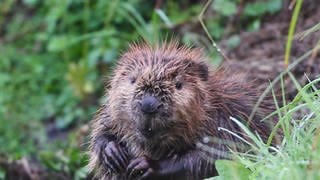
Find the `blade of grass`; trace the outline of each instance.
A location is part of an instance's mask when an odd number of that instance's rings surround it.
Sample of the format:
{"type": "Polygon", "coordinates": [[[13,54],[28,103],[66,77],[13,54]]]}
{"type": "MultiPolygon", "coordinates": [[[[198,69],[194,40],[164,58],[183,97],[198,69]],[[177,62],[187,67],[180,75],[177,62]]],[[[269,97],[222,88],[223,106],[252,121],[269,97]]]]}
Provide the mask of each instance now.
{"type": "Polygon", "coordinates": [[[314,50],[310,50],[304,54],[291,64],[290,64],[286,70],[280,73],[280,75],[275,78],[271,83],[264,91],[259,98],[252,111],[249,117],[249,121],[251,121],[253,118],[258,108],[263,100],[270,91],[271,89],[281,78],[283,76],[286,74],[296,66],[308,57],[313,51],[314,50]]]}
{"type": "Polygon", "coordinates": [[[115,11],[119,8],[118,3],[119,5],[119,0],[115,0],[111,2],[109,6],[106,10],[107,10],[106,13],[106,17],[104,23],[104,27],[107,28],[108,28],[109,24],[114,16],[116,15],[115,11]]]}
{"type": "Polygon", "coordinates": [[[173,24],[168,17],[163,11],[164,10],[159,9],[155,9],[156,14],[160,17],[167,27],[172,28],[173,26],[173,24]]]}
{"type": "Polygon", "coordinates": [[[275,127],[273,128],[271,133],[269,137],[268,138],[267,143],[268,147],[271,143],[279,127],[279,125],[281,125],[283,130],[284,130],[285,137],[289,137],[289,135],[284,126],[284,124],[283,120],[284,120],[281,114],[280,108],[278,104],[278,102],[276,98],[276,96],[274,92],[273,88],[271,89],[272,93],[272,94],[274,101],[277,111],[276,111],[278,115],[279,120],[275,127]]]}
{"type": "Polygon", "coordinates": [[[223,51],[221,50],[213,39],[206,26],[203,20],[204,14],[208,8],[209,6],[212,2],[212,0],[208,0],[206,4],[205,3],[204,7],[200,13],[198,17],[198,19],[207,36],[210,40],[212,44],[212,45],[216,50],[216,51],[222,55],[225,60],[229,61],[229,59],[223,51]]]}
{"type": "MultiPolygon", "coordinates": [[[[306,89],[308,88],[304,87],[302,88],[298,81],[295,78],[291,72],[288,72],[289,76],[295,85],[297,89],[298,89],[302,96],[304,101],[305,101],[310,109],[315,113],[316,117],[316,118],[320,119],[320,110],[319,108],[315,106],[315,102],[314,104],[313,101],[310,96],[311,95],[306,92],[306,89]]],[[[311,86],[309,83],[309,87],[311,86]]]]}
{"type": "Polygon", "coordinates": [[[227,132],[236,137],[242,141],[247,144],[251,147],[253,148],[251,149],[258,150],[258,147],[257,147],[253,144],[243,138],[239,135],[225,128],[219,127],[218,130],[221,130],[227,132]]]}
{"type": "Polygon", "coordinates": [[[289,29],[287,43],[286,42],[285,59],[285,64],[286,68],[288,68],[290,55],[291,53],[291,49],[293,37],[295,30],[295,29],[297,22],[300,11],[303,1],[304,0],[297,0],[297,3],[294,9],[293,15],[291,20],[289,29]]]}
{"type": "MultiPolygon", "coordinates": [[[[282,101],[283,105],[282,103],[283,111],[284,115],[287,114],[288,111],[286,110],[288,109],[287,106],[286,98],[285,93],[285,88],[283,76],[281,78],[281,89],[282,97],[282,101]]],[[[289,118],[285,118],[285,116],[283,117],[284,125],[284,129],[288,132],[290,132],[290,120],[289,118]]]]}
{"type": "Polygon", "coordinates": [[[263,147],[264,145],[262,141],[259,141],[259,140],[254,133],[253,133],[243,124],[238,120],[232,117],[229,118],[238,125],[251,139],[258,147],[263,147]]]}
{"type": "Polygon", "coordinates": [[[127,3],[121,5],[122,8],[119,9],[119,13],[124,17],[126,17],[126,20],[135,28],[138,33],[144,40],[148,42],[152,42],[152,36],[148,30],[147,31],[147,26],[145,22],[139,13],[129,4],[125,4],[127,3]]]}
{"type": "Polygon", "coordinates": [[[297,34],[297,38],[300,40],[302,40],[311,34],[319,30],[320,30],[320,21],[319,23],[308,29],[304,31],[297,34]]]}

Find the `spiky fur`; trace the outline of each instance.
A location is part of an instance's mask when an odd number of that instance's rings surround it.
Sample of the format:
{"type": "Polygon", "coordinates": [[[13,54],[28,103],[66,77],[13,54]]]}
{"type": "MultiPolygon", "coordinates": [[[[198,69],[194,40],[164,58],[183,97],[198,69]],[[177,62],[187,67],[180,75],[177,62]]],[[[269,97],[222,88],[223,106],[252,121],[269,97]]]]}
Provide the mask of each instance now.
{"type": "MultiPolygon", "coordinates": [[[[254,82],[245,82],[245,77],[223,70],[213,71],[210,67],[202,49],[193,49],[185,46],[181,46],[175,41],[154,47],[145,43],[139,45],[135,44],[131,45],[128,51],[122,55],[115,69],[108,94],[108,102],[101,107],[93,121],[93,129],[91,137],[90,156],[90,167],[97,170],[98,177],[105,179],[126,179],[123,175],[110,174],[101,164],[99,157],[99,137],[111,135],[115,137],[116,141],[125,144],[131,157],[147,156],[152,159],[157,160],[191,150],[202,151],[197,145],[205,136],[236,143],[234,146],[229,144],[210,141],[209,146],[222,152],[227,152],[230,147],[238,149],[236,144],[241,143],[239,139],[227,132],[218,130],[219,126],[245,137],[240,128],[228,118],[231,116],[241,120],[264,139],[268,137],[273,122],[265,123],[259,121],[273,110],[273,104],[268,101],[263,102],[257,113],[250,122],[248,118],[260,94],[254,82]],[[135,101],[147,93],[159,97],[164,105],[164,109],[161,115],[152,119],[151,128],[163,132],[153,139],[144,139],[137,129],[150,121],[149,119],[145,119],[137,109],[135,101]],[[182,81],[184,87],[179,91],[175,87],[176,81],[182,81]]],[[[196,179],[202,171],[211,171],[204,168],[212,169],[211,160],[223,158],[221,154],[210,153],[203,157],[193,157],[191,162],[190,177],[196,179]]]]}

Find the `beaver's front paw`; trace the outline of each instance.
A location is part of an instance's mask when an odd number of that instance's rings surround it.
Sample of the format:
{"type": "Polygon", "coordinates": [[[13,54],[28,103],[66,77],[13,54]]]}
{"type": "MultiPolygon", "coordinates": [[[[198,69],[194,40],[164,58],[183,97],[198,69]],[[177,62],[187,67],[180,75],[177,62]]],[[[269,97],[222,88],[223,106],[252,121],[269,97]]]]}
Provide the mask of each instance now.
{"type": "Polygon", "coordinates": [[[124,172],[124,171],[129,163],[129,160],[128,155],[124,147],[123,147],[114,141],[111,141],[104,146],[103,146],[101,151],[102,163],[107,170],[112,172],[113,173],[117,173],[124,172]]]}
{"type": "Polygon", "coordinates": [[[129,164],[127,168],[127,175],[128,179],[137,179],[142,180],[149,179],[153,179],[153,176],[154,178],[156,174],[154,161],[148,159],[147,157],[143,156],[132,160],[129,164]]]}

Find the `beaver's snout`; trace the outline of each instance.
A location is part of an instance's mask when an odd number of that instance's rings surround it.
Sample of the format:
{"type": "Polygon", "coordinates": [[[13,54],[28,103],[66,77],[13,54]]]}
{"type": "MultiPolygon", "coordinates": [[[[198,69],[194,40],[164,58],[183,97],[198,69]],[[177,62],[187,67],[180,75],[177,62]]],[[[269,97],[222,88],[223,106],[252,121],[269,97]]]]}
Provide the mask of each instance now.
{"type": "Polygon", "coordinates": [[[141,111],[146,114],[154,114],[158,113],[161,106],[161,102],[159,100],[152,96],[146,96],[141,100],[140,107],[141,111]]]}
{"type": "Polygon", "coordinates": [[[154,128],[159,120],[159,116],[161,113],[161,109],[163,106],[163,104],[155,97],[151,95],[147,95],[143,97],[139,103],[139,107],[141,111],[143,114],[143,118],[141,118],[139,124],[139,128],[138,128],[141,134],[146,138],[152,138],[155,134],[156,132],[154,128]]]}

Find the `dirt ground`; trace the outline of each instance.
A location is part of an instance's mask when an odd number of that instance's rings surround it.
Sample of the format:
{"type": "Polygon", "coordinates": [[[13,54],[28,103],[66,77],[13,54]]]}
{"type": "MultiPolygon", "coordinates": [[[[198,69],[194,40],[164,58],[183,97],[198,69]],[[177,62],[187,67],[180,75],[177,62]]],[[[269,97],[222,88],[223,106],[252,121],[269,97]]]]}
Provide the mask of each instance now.
{"type": "MultiPolygon", "coordinates": [[[[285,48],[289,26],[293,10],[285,8],[280,13],[265,20],[260,31],[250,33],[246,32],[240,33],[241,43],[237,48],[231,50],[227,50],[227,56],[230,60],[224,62],[223,66],[232,71],[236,71],[247,72],[249,77],[259,81],[264,84],[268,85],[270,81],[274,80],[280,73],[286,70],[284,60],[285,48]]],[[[298,59],[309,51],[313,50],[310,54],[299,63],[290,70],[302,85],[308,82],[308,78],[312,80],[320,76],[320,58],[319,54],[315,48],[320,42],[320,30],[311,34],[302,40],[297,36],[295,36],[292,46],[290,64],[294,64],[298,59]]],[[[302,6],[296,30],[296,34],[298,34],[314,26],[320,22],[320,7],[317,1],[311,0],[306,0],[302,6]]],[[[292,99],[296,92],[293,82],[285,75],[285,84],[288,99],[292,99]]],[[[289,0],[286,4],[284,7],[289,7],[289,0]]],[[[275,88],[279,88],[279,82],[275,88]]],[[[224,44],[222,41],[222,48],[224,44]]]]}

